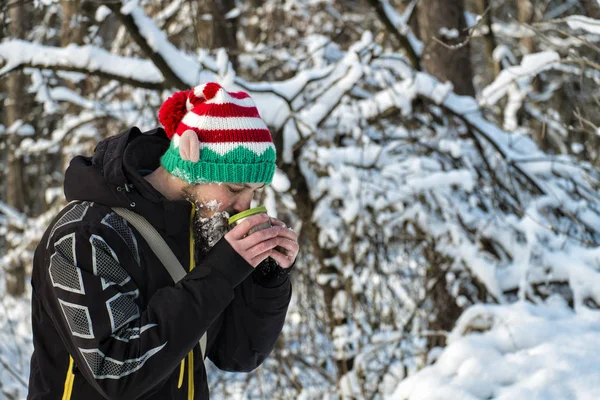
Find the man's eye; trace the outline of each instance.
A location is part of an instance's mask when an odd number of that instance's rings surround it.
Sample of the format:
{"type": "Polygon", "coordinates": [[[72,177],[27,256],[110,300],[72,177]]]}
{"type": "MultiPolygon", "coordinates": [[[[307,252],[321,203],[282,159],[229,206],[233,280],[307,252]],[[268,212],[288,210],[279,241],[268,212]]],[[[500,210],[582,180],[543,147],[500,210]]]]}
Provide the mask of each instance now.
{"type": "Polygon", "coordinates": [[[228,186],[228,190],[232,193],[239,193],[243,191],[245,189],[243,188],[236,188],[228,186]]]}

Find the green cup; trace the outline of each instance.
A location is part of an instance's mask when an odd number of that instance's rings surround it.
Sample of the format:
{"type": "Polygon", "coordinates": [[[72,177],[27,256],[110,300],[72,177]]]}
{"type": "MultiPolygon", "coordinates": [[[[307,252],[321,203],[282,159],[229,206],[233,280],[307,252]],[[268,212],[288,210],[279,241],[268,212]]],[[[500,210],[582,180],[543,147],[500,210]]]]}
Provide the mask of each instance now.
{"type": "MultiPolygon", "coordinates": [[[[239,213],[232,216],[228,219],[229,227],[231,230],[240,223],[251,216],[263,213],[268,215],[266,206],[262,205],[257,207],[249,209],[239,213]]],[[[250,229],[246,236],[247,236],[257,231],[271,227],[272,225],[269,218],[269,220],[250,229]]],[[[287,251],[283,248],[278,246],[274,249],[284,254],[287,254],[287,251]]]]}
{"type": "MultiPolygon", "coordinates": [[[[233,228],[243,221],[251,216],[262,213],[267,214],[267,210],[266,206],[262,205],[244,211],[234,215],[229,218],[228,222],[231,229],[233,228]]],[[[251,228],[247,235],[249,235],[259,230],[266,229],[272,226],[270,220],[251,228]]]]}

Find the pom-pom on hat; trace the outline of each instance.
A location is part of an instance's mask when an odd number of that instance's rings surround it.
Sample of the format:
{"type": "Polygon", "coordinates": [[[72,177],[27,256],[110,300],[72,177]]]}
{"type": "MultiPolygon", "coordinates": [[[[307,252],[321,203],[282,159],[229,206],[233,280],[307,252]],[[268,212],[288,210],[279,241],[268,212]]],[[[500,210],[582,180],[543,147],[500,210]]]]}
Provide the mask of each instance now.
{"type": "Polygon", "coordinates": [[[271,183],[276,167],[276,154],[271,135],[266,124],[261,118],[253,101],[246,92],[228,92],[216,83],[212,82],[201,85],[189,90],[175,93],[164,102],[159,111],[158,117],[171,141],[171,145],[161,159],[161,165],[170,173],[189,183],[223,182],[242,183],[271,183]]]}

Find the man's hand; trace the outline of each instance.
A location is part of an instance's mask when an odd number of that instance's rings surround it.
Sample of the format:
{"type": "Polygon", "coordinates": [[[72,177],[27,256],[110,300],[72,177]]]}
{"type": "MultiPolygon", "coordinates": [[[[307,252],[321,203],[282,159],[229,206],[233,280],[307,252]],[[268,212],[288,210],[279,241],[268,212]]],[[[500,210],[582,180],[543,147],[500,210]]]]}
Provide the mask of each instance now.
{"type": "Polygon", "coordinates": [[[283,235],[285,239],[277,249],[273,249],[269,255],[273,259],[284,269],[290,268],[294,263],[299,251],[298,236],[291,228],[287,228],[283,222],[274,218],[270,218],[271,223],[274,227],[278,226],[286,230],[286,235],[283,235]]]}
{"type": "Polygon", "coordinates": [[[248,236],[246,236],[250,229],[265,222],[269,221],[269,217],[265,213],[252,216],[243,221],[224,236],[224,237],[238,254],[240,254],[248,263],[254,267],[258,265],[268,257],[272,258],[283,268],[289,268],[293,263],[298,253],[299,249],[296,233],[286,227],[281,221],[271,218],[270,219],[272,227],[257,231],[248,236]],[[285,250],[287,254],[284,254],[274,249],[279,247],[285,250]]]}

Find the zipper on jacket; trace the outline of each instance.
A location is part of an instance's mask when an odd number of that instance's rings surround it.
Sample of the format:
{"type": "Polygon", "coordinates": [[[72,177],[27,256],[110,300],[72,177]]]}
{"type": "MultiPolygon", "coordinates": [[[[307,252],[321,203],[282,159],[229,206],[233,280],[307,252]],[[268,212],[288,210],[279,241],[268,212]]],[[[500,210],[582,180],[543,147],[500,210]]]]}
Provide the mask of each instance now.
{"type": "MultiPolygon", "coordinates": [[[[194,234],[193,230],[194,226],[195,208],[195,204],[191,201],[192,207],[190,218],[190,231],[189,235],[190,252],[189,271],[192,271],[195,267],[195,257],[194,259],[195,251],[194,234]]],[[[193,348],[188,354],[187,358],[188,360],[188,400],[194,400],[194,359],[193,348]]],[[[185,366],[185,357],[181,362],[180,373],[178,385],[178,389],[180,389],[182,385],[184,376],[185,366]]]]}
{"type": "Polygon", "coordinates": [[[124,183],[123,187],[117,186],[116,190],[119,192],[124,192],[122,193],[129,202],[129,206],[133,209],[136,205],[136,203],[130,199],[127,195],[128,192],[129,194],[134,187],[134,185],[132,184],[124,183]]]}
{"type": "Polygon", "coordinates": [[[69,364],[67,372],[64,386],[64,390],[62,398],[62,400],[70,400],[71,397],[74,378],[73,369],[74,362],[72,357],[70,355],[69,357],[69,364]]]}

